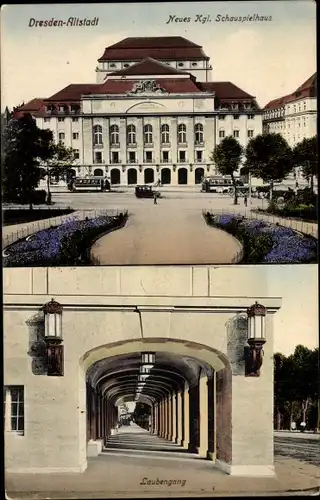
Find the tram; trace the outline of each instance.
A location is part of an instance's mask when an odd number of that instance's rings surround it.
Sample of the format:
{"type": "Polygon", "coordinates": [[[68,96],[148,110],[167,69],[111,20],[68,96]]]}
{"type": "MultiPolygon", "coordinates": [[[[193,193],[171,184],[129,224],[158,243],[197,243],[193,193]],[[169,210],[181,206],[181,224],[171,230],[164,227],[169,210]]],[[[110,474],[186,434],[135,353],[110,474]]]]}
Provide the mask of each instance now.
{"type": "Polygon", "coordinates": [[[110,191],[110,183],[107,178],[98,176],[92,177],[76,177],[71,179],[68,185],[69,191],[76,192],[95,192],[99,191],[101,192],[110,191]]]}

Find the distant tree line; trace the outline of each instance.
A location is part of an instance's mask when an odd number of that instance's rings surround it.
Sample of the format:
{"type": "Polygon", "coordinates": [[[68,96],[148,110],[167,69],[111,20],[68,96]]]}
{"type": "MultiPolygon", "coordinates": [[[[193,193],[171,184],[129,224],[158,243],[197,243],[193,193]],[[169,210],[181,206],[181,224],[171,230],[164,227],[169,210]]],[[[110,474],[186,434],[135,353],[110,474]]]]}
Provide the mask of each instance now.
{"type": "Polygon", "coordinates": [[[230,175],[234,186],[234,204],[237,204],[237,192],[235,174],[239,169],[242,164],[245,174],[261,179],[270,186],[270,199],[272,199],[273,186],[275,182],[282,182],[290,173],[295,171],[296,168],[300,168],[303,175],[308,181],[308,182],[313,193],[314,183],[314,178],[318,176],[317,149],[317,138],[315,137],[304,139],[292,149],[287,142],[280,134],[274,133],[263,133],[250,140],[244,149],[233,136],[226,137],[216,146],[211,155],[211,161],[214,162],[219,173],[223,175],[230,175]]]}
{"type": "Polygon", "coordinates": [[[319,349],[309,349],[302,345],[298,345],[295,349],[294,353],[288,356],[278,353],[274,354],[274,426],[276,430],[291,429],[292,422],[296,423],[298,429],[301,422],[306,422],[306,429],[314,430],[319,429],[319,353],[319,349]]]}

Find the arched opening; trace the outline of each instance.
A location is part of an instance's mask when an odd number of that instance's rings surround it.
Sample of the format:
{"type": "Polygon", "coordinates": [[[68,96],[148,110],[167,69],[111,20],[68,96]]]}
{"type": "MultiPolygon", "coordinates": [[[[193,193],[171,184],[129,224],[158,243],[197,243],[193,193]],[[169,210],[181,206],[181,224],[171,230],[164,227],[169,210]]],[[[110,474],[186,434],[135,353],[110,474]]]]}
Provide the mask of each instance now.
{"type": "Polygon", "coordinates": [[[199,167],[195,169],[195,184],[201,184],[202,180],[202,179],[204,176],[204,168],[201,168],[199,167]]]}
{"type": "Polygon", "coordinates": [[[137,170],[132,168],[129,168],[127,174],[127,181],[128,185],[132,185],[137,184],[137,170]]]}
{"type": "Polygon", "coordinates": [[[120,170],[115,168],[116,169],[112,169],[111,172],[110,176],[111,182],[112,185],[119,184],[120,184],[120,170]]]}
{"type": "Polygon", "coordinates": [[[168,168],[163,168],[161,171],[161,184],[171,184],[171,170],[168,168]]]}
{"type": "Polygon", "coordinates": [[[188,182],[188,172],[186,168],[180,168],[178,171],[178,184],[182,185],[186,185],[188,182]]]}
{"type": "MultiPolygon", "coordinates": [[[[87,401],[87,428],[86,437],[87,445],[94,446],[93,441],[102,440],[105,449],[116,446],[119,450],[125,450],[129,441],[135,449],[139,449],[139,441],[149,435],[154,437],[148,443],[148,450],[153,450],[153,439],[163,438],[176,445],[168,448],[168,452],[198,453],[201,458],[212,458],[229,463],[231,462],[231,411],[231,372],[230,365],[225,355],[216,350],[197,343],[156,338],[146,340],[135,340],[100,346],[85,353],[80,360],[80,364],[85,374],[87,401]],[[155,357],[146,373],[143,369],[144,365],[143,356],[150,353],[155,357]],[[130,403],[131,409],[126,415],[121,417],[124,403],[130,403]],[[119,433],[117,429],[119,423],[124,426],[119,433]]],[[[141,449],[147,449],[144,443],[141,449]]]]}
{"type": "Polygon", "coordinates": [[[103,170],[99,168],[98,168],[94,170],[94,176],[103,176],[103,170]]]}
{"type": "Polygon", "coordinates": [[[153,169],[147,168],[144,172],[144,183],[147,184],[154,183],[154,171],[153,169]]]}

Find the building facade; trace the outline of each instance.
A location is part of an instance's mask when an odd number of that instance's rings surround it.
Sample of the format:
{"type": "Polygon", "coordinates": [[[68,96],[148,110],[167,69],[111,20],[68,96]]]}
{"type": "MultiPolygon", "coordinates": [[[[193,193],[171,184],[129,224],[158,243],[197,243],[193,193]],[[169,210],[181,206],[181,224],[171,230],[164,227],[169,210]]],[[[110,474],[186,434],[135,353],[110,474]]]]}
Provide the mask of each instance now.
{"type": "Polygon", "coordinates": [[[74,149],[77,158],[74,169],[74,175],[106,175],[113,185],[151,184],[160,180],[162,184],[181,185],[192,185],[200,183],[202,177],[218,173],[210,157],[214,148],[225,137],[232,135],[245,147],[249,140],[262,132],[262,112],[254,97],[230,82],[213,82],[210,60],[201,47],[181,37],[162,37],[158,38],[128,38],[112,46],[106,48],[96,67],[97,84],[72,84],[46,99],[35,99],[19,109],[19,113],[29,112],[34,116],[39,127],[52,130],[55,139],[74,149]]]}
{"type": "Polygon", "coordinates": [[[281,97],[271,101],[264,107],[263,114],[263,130],[266,132],[281,134],[292,148],[304,139],[313,137],[317,135],[317,111],[316,82],[317,74],[315,73],[291,94],[281,97]]]}
{"type": "Polygon", "coordinates": [[[175,266],[167,267],[103,266],[88,268],[9,268],[4,270],[4,311],[5,461],[7,473],[81,473],[86,469],[91,457],[99,454],[115,427],[118,415],[117,406],[136,397],[152,408],[152,432],[178,444],[206,459],[213,460],[216,467],[229,474],[247,476],[274,475],[273,424],[273,317],[281,306],[281,299],[269,296],[266,276],[262,267],[253,271],[250,267],[175,266]],[[249,335],[251,340],[265,338],[263,363],[255,369],[256,358],[253,363],[254,376],[247,376],[246,357],[249,335]],[[137,386],[141,355],[145,351],[155,353],[150,376],[139,394],[137,386]],[[253,305],[264,310],[263,320],[255,323],[262,329],[256,331],[247,317],[253,305]],[[52,297],[60,318],[44,316],[44,305],[52,304],[52,297]]]}

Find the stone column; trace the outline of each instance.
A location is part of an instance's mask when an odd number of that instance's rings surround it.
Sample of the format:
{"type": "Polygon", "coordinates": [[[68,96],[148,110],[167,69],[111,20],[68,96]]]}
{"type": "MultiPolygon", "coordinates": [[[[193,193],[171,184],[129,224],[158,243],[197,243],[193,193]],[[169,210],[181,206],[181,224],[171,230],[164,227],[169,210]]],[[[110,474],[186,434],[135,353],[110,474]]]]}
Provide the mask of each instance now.
{"type": "Polygon", "coordinates": [[[143,165],[144,163],[144,157],[143,152],[144,154],[143,129],[143,118],[139,117],[137,117],[135,125],[136,125],[136,131],[137,151],[137,159],[138,165],[143,165]]]}
{"type": "Polygon", "coordinates": [[[192,172],[191,174],[190,171],[189,165],[190,163],[194,164],[194,146],[195,142],[194,135],[194,118],[192,117],[187,119],[187,141],[188,145],[187,150],[187,155],[188,177],[188,185],[190,185],[194,184],[192,176],[192,172]]]}
{"type": "Polygon", "coordinates": [[[120,118],[119,134],[120,142],[120,149],[119,153],[120,161],[120,184],[125,186],[128,185],[127,178],[127,171],[128,167],[126,168],[124,173],[122,166],[125,165],[127,166],[127,144],[126,123],[126,119],[124,118],[120,118]]]}
{"type": "MultiPolygon", "coordinates": [[[[170,125],[169,123],[170,129],[170,134],[171,154],[171,163],[173,164],[177,164],[177,159],[178,161],[177,154],[177,142],[178,138],[177,133],[177,118],[173,118],[172,117],[170,125]]],[[[173,179],[171,176],[171,182],[173,185],[173,179]]]]}
{"type": "Polygon", "coordinates": [[[167,439],[168,423],[168,402],[166,397],[164,400],[164,429],[163,436],[166,440],[167,439]]]}
{"type": "Polygon", "coordinates": [[[177,433],[177,392],[175,391],[172,395],[172,425],[171,440],[175,443],[176,443],[177,433]]]}
{"type": "Polygon", "coordinates": [[[164,417],[163,419],[164,411],[164,409],[163,400],[161,400],[159,406],[160,425],[160,431],[159,433],[160,437],[163,437],[164,417]]]}
{"type": "Polygon", "coordinates": [[[105,165],[109,165],[110,161],[110,146],[109,125],[109,120],[108,118],[104,118],[102,122],[103,143],[104,147],[103,148],[103,164],[105,165]]]}
{"type": "Polygon", "coordinates": [[[207,458],[208,452],[208,391],[207,380],[208,382],[207,376],[203,375],[200,379],[199,384],[199,406],[200,430],[200,434],[199,455],[203,458],[207,458]]]}
{"type": "Polygon", "coordinates": [[[187,383],[187,381],[185,384],[183,398],[184,396],[184,423],[183,421],[184,429],[184,438],[182,444],[182,446],[186,449],[188,449],[190,444],[190,425],[189,404],[189,387],[187,383]]]}
{"type": "Polygon", "coordinates": [[[170,393],[168,396],[167,402],[168,400],[168,423],[167,434],[166,438],[169,440],[172,440],[172,423],[173,425],[172,416],[172,405],[173,401],[172,396],[170,393]]]}
{"type": "Polygon", "coordinates": [[[180,389],[177,394],[177,430],[176,443],[180,445],[182,444],[183,438],[183,421],[184,417],[183,412],[183,393],[180,389]]]}

